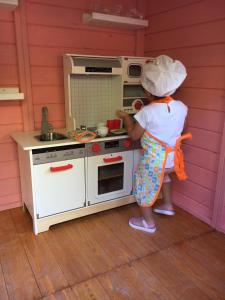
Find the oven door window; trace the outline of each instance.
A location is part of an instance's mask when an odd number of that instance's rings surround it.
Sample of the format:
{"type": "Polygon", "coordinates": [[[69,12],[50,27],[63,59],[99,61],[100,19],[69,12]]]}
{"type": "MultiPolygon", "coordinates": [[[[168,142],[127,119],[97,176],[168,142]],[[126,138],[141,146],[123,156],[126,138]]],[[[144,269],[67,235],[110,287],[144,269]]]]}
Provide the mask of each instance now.
{"type": "Polygon", "coordinates": [[[100,195],[112,192],[118,191],[123,189],[124,181],[124,164],[122,161],[122,163],[100,166],[98,168],[98,195],[100,195]]]}

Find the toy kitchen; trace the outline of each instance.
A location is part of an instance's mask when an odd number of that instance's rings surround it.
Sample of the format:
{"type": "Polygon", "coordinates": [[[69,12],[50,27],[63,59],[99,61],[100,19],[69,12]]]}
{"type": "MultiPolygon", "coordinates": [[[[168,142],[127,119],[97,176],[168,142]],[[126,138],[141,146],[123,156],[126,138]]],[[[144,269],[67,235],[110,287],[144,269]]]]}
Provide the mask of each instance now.
{"type": "Polygon", "coordinates": [[[29,211],[33,221],[33,230],[35,234],[48,230],[51,225],[134,202],[134,198],[132,194],[133,186],[133,175],[140,157],[140,143],[131,141],[127,135],[121,120],[115,119],[115,110],[122,109],[132,115],[148,102],[140,82],[143,65],[149,59],[144,57],[104,56],[95,56],[75,54],[65,54],[63,58],[66,122],[66,130],[62,130],[61,133],[48,132],[49,126],[47,119],[47,107],[42,108],[42,123],[41,134],[36,132],[23,132],[13,133],[12,137],[18,144],[19,163],[23,206],[29,211]],[[103,137],[98,135],[98,124],[108,125],[109,132],[103,137]],[[110,124],[117,124],[114,129],[110,124]],[[45,137],[50,134],[50,139],[45,137]]]}

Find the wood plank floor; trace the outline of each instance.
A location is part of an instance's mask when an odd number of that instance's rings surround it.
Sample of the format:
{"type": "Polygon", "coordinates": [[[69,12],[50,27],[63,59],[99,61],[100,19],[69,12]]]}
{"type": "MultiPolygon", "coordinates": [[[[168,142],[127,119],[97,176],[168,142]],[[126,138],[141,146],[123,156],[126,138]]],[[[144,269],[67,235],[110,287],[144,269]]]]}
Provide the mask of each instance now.
{"type": "Polygon", "coordinates": [[[216,232],[210,227],[189,214],[178,208],[175,217],[156,216],[157,232],[153,235],[134,230],[127,225],[129,217],[140,215],[136,203],[126,206],[52,226],[49,231],[35,236],[32,231],[32,224],[30,216],[20,208],[0,212],[0,300],[30,300],[34,299],[57,300],[85,300],[132,299],[136,300],[173,299],[194,299],[198,300],[211,299],[225,299],[225,235],[216,232]]]}

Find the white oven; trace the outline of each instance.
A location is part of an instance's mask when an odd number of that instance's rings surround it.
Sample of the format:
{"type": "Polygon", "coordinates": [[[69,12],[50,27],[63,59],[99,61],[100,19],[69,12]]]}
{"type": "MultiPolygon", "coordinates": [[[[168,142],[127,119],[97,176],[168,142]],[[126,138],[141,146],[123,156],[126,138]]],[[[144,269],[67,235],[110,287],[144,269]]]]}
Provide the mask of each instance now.
{"type": "Polygon", "coordinates": [[[132,194],[132,183],[133,161],[133,155],[132,142],[128,139],[122,139],[120,140],[115,140],[91,143],[86,145],[87,149],[86,166],[86,195],[87,205],[90,205],[102,202],[127,196],[132,194]]]}

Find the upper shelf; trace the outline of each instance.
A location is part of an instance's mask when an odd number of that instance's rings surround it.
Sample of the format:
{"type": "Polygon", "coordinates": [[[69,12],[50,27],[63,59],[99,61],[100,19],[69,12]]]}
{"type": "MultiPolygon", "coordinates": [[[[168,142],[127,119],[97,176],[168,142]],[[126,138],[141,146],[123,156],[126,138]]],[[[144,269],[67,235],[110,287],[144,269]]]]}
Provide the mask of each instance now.
{"type": "Polygon", "coordinates": [[[14,10],[17,6],[18,8],[18,0],[0,0],[0,8],[7,8],[5,9],[14,10]]]}
{"type": "Polygon", "coordinates": [[[24,98],[24,93],[20,93],[18,88],[16,87],[14,88],[0,88],[0,100],[23,100],[24,98]]]}
{"type": "Polygon", "coordinates": [[[98,25],[114,26],[118,27],[134,29],[140,29],[146,27],[148,27],[148,20],[140,19],[136,18],[126,17],[114,15],[113,15],[94,12],[90,13],[87,13],[83,14],[83,19],[84,23],[88,23],[98,25]]]}

